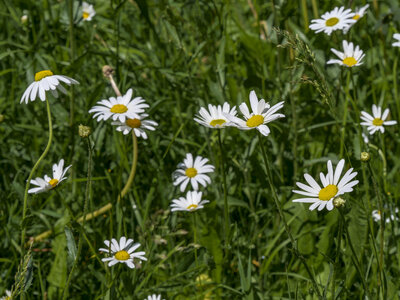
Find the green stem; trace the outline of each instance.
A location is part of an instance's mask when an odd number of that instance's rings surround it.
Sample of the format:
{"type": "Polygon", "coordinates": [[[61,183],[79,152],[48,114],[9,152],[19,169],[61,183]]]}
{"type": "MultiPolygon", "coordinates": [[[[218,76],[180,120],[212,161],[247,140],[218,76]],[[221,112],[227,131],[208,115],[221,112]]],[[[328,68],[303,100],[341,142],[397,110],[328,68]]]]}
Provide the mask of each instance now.
{"type": "Polygon", "coordinates": [[[307,1],[305,0],[301,0],[301,4],[302,12],[304,27],[304,32],[308,32],[309,30],[309,19],[308,14],[307,1]]]}
{"type": "MultiPolygon", "coordinates": [[[[134,133],[132,133],[133,139],[133,160],[131,169],[129,177],[127,182],[120,194],[117,201],[119,201],[125,196],[133,182],[136,170],[137,163],[138,153],[137,139],[134,133]]],[[[114,205],[110,202],[104,206],[77,219],[77,223],[82,223],[85,218],[87,222],[88,221],[110,210],[114,205]]],[[[40,241],[46,238],[51,235],[52,231],[53,230],[49,230],[45,232],[35,237],[34,237],[32,242],[40,241]]]]}
{"type": "Polygon", "coordinates": [[[127,181],[125,185],[118,198],[118,202],[125,196],[133,182],[135,176],[137,164],[138,156],[138,149],[137,138],[135,134],[133,128],[132,130],[133,147],[132,160],[132,165],[130,173],[127,181]]]}
{"type": "MultiPolygon", "coordinates": [[[[368,294],[369,296],[368,288],[367,283],[366,285],[365,279],[362,273],[360,264],[359,263],[355,250],[352,244],[350,236],[348,230],[347,226],[344,226],[345,228],[347,239],[349,245],[352,253],[353,258],[353,262],[357,270],[362,281],[362,286],[363,284],[364,292],[367,300],[368,298],[369,300],[368,294]]],[[[340,208],[338,209],[343,223],[346,224],[345,218],[341,209],[340,208]]]]}
{"type": "Polygon", "coordinates": [[[229,209],[227,197],[227,193],[226,176],[225,169],[224,156],[223,147],[221,139],[221,132],[222,131],[218,130],[218,139],[220,151],[221,159],[223,183],[224,195],[224,207],[225,227],[225,244],[226,246],[229,242],[230,230],[229,209]]]}
{"type": "MultiPolygon", "coordinates": [[[[23,205],[23,212],[22,221],[24,220],[26,216],[27,206],[27,200],[29,187],[34,173],[38,167],[40,163],[44,158],[47,154],[50,148],[52,140],[53,135],[50,105],[48,100],[46,96],[46,104],[48,120],[49,130],[49,137],[47,145],[44,151],[35,164],[32,169],[27,180],[27,181],[24,194],[23,205]]],[[[24,226],[22,230],[21,239],[21,250],[23,256],[24,243],[26,231],[26,227],[24,226]]]]}
{"type": "MultiPolygon", "coordinates": [[[[70,53],[71,63],[73,63],[75,58],[75,51],[74,30],[73,9],[73,1],[69,0],[68,3],[69,26],[69,38],[70,48],[71,52],[70,53]]],[[[71,88],[70,107],[70,124],[68,124],[72,127],[74,123],[74,100],[73,87],[71,88]]]]}
{"type": "Polygon", "coordinates": [[[387,173],[386,156],[385,143],[383,134],[380,134],[381,150],[382,148],[381,155],[383,164],[382,168],[383,174],[383,180],[384,194],[388,195],[386,194],[388,193],[387,180],[387,173]]]}
{"type": "Polygon", "coordinates": [[[312,7],[314,19],[318,19],[319,17],[317,2],[316,0],[311,0],[312,4],[312,7]]]}
{"type": "MultiPolygon", "coordinates": [[[[393,75],[392,73],[393,79],[393,83],[394,99],[397,99],[398,97],[398,90],[397,77],[397,73],[398,57],[396,57],[394,62],[393,65],[393,75]]],[[[400,102],[398,101],[396,101],[397,113],[397,120],[399,120],[400,118],[400,102]]],[[[400,130],[400,122],[396,123],[399,127],[400,130]]]]}
{"type": "Polygon", "coordinates": [[[382,285],[383,293],[384,295],[384,288],[383,283],[384,275],[383,277],[384,263],[384,230],[385,218],[383,208],[383,200],[380,195],[377,183],[371,166],[370,162],[368,162],[368,166],[371,176],[375,193],[378,199],[378,208],[381,213],[380,224],[380,249],[379,262],[380,276],[380,280],[379,284],[382,285]]]}
{"type": "Polygon", "coordinates": [[[343,232],[343,223],[342,218],[339,218],[339,224],[338,241],[334,264],[332,282],[332,286],[331,295],[332,299],[335,299],[335,292],[336,288],[335,287],[336,271],[339,265],[339,259],[340,255],[341,243],[343,232]]]}
{"type": "MultiPolygon", "coordinates": [[[[343,116],[341,132],[340,149],[340,156],[338,157],[343,157],[343,147],[345,143],[345,137],[346,129],[345,127],[347,122],[348,108],[348,101],[349,97],[347,95],[345,98],[345,102],[343,110],[343,116]]],[[[346,86],[347,92],[344,93],[347,94],[349,93],[349,82],[350,84],[349,75],[351,73],[348,73],[346,86]]]]}
{"type": "Polygon", "coordinates": [[[89,137],[85,140],[87,141],[88,149],[88,165],[87,180],[85,194],[85,199],[83,213],[84,216],[79,237],[78,247],[75,259],[66,283],[63,293],[63,300],[67,299],[68,293],[68,288],[72,278],[73,273],[75,269],[79,259],[82,247],[82,243],[83,239],[82,237],[84,229],[86,218],[87,211],[90,192],[91,183],[91,179],[92,157],[92,149],[90,143],[90,139],[89,137]]]}
{"type": "Polygon", "coordinates": [[[290,240],[293,250],[294,254],[300,259],[304,266],[313,284],[315,292],[317,293],[319,299],[322,299],[322,296],[318,287],[318,285],[305,259],[298,250],[297,245],[291,233],[281,207],[280,202],[277,195],[273,184],[271,171],[267,157],[264,148],[262,141],[261,133],[258,131],[259,142],[263,158],[267,173],[268,182],[273,195],[273,197],[281,219],[284,225],[285,230],[290,240]]]}
{"type": "Polygon", "coordinates": [[[194,211],[192,215],[193,215],[193,222],[194,240],[194,249],[195,259],[196,267],[198,267],[198,263],[197,246],[197,223],[196,212],[194,211]]]}

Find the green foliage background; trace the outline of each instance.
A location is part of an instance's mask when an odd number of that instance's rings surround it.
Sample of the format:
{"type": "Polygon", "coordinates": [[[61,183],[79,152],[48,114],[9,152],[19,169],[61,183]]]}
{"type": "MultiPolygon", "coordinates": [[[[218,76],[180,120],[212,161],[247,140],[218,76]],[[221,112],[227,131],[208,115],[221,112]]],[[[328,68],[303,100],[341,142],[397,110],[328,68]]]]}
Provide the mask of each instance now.
{"type": "MultiPolygon", "coordinates": [[[[263,139],[272,168],[274,184],[299,250],[310,266],[324,298],[333,299],[331,289],[333,269],[336,273],[336,299],[361,299],[366,293],[356,270],[347,239],[343,235],[338,263],[334,264],[337,253],[339,211],[310,212],[307,205],[292,203],[295,181],[303,181],[303,172],[318,178],[319,172],[326,172],[326,160],[331,159],[335,164],[342,158],[346,158],[346,168],[355,167],[360,182],[351,194],[346,194],[345,215],[350,236],[372,299],[399,299],[399,231],[397,218],[386,224],[384,231],[384,283],[379,280],[379,224],[372,221],[371,211],[379,206],[370,171],[359,161],[360,151],[371,151],[371,166],[384,202],[386,216],[396,211],[400,192],[399,125],[388,127],[384,135],[374,134],[370,147],[359,139],[358,128],[359,118],[352,101],[362,110],[370,112],[373,103],[391,108],[391,119],[400,120],[400,105],[397,86],[399,49],[391,46],[393,33],[400,29],[400,9],[397,1],[370,1],[368,12],[346,35],[336,31],[331,37],[308,30],[310,20],[337,6],[348,5],[347,1],[170,1],[166,0],[92,1],[97,12],[92,22],[82,22],[79,9],[80,1],[46,0],[1,0],[0,8],[0,112],[4,118],[0,125],[0,236],[0,293],[12,288],[21,258],[20,238],[22,226],[26,226],[28,238],[50,229],[56,232],[45,240],[34,244],[32,254],[32,283],[26,287],[25,299],[61,299],[67,277],[71,268],[80,227],[76,219],[82,214],[87,176],[88,156],[86,143],[78,135],[78,124],[90,125],[94,131],[91,137],[94,147],[90,212],[116,199],[128,177],[131,164],[132,141],[117,131],[107,122],[97,123],[87,111],[99,100],[115,95],[101,71],[103,64],[115,67],[115,79],[123,94],[130,88],[150,104],[149,115],[160,124],[155,132],[149,132],[149,140],[139,139],[139,161],[134,185],[122,202],[103,215],[87,222],[82,252],[69,289],[69,299],[144,299],[148,294],[159,293],[167,299],[317,299],[307,272],[294,253],[277,211],[267,182],[256,132],[229,128],[222,131],[226,167],[232,236],[227,246],[224,239],[222,173],[216,130],[202,127],[192,120],[202,105],[228,103],[234,106],[247,101],[250,90],[273,104],[284,99],[284,118],[270,124],[271,134],[263,139]],[[34,177],[50,173],[52,164],[62,159],[73,166],[66,180],[57,190],[28,197],[28,218],[22,223],[22,204],[25,182],[32,167],[45,147],[48,136],[45,103],[38,100],[23,105],[18,102],[37,71],[45,69],[79,80],[80,86],[68,87],[69,95],[50,99],[54,130],[54,139],[49,153],[34,177]],[[172,184],[171,174],[187,152],[206,157],[216,166],[212,184],[203,190],[210,204],[197,213],[198,266],[194,260],[193,223],[191,214],[169,212],[170,201],[183,195],[172,184]],[[104,240],[124,235],[141,243],[148,259],[140,268],[131,270],[121,264],[110,269],[99,260],[105,255],[97,252],[104,240]],[[326,65],[326,61],[334,56],[330,48],[340,49],[343,38],[353,42],[367,53],[363,65],[352,70],[326,65]],[[287,43],[287,37],[274,31],[274,27],[297,34],[315,56],[315,61],[308,62],[302,49],[277,47],[287,43]],[[325,84],[335,102],[331,110],[320,91],[325,84]],[[209,276],[209,281],[198,282],[200,274],[209,276]],[[20,20],[23,15],[29,17],[25,23],[20,20]]],[[[353,7],[364,5],[367,1],[350,1],[353,7]]]]}

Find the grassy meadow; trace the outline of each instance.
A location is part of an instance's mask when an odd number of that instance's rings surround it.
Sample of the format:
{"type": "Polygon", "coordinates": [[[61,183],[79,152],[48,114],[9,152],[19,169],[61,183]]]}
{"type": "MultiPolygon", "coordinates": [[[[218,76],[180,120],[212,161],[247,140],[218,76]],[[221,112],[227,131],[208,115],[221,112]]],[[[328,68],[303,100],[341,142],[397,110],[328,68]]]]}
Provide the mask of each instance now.
{"type": "Polygon", "coordinates": [[[387,119],[400,121],[399,74],[400,48],[392,46],[394,33],[400,32],[400,5],[396,0],[319,1],[315,0],[238,0],[108,0],[90,1],[96,13],[89,22],[82,18],[82,0],[1,0],[0,8],[0,297],[11,291],[12,299],[146,299],[151,294],[161,295],[161,299],[400,299],[400,235],[398,206],[400,201],[400,122],[372,135],[360,123],[361,110],[372,114],[372,104],[391,109],[387,119]],[[270,133],[267,137],[254,130],[242,130],[232,127],[218,129],[208,128],[194,121],[201,107],[228,103],[236,108],[241,119],[239,104],[248,103],[251,90],[271,105],[285,101],[280,112],[286,116],[268,123],[270,133]],[[116,96],[115,90],[102,70],[106,64],[113,69],[112,77],[123,96],[131,88],[134,96],[146,99],[148,118],[158,123],[155,131],[146,131],[148,139],[121,134],[109,120],[99,122],[88,112],[98,101],[116,96]],[[291,202],[298,198],[296,182],[306,183],[303,174],[308,173],[320,184],[320,172],[326,173],[329,159],[335,168],[341,159],[345,159],[344,172],[353,167],[359,183],[341,197],[346,203],[330,210],[309,210],[310,204],[291,202]],[[175,171],[188,153],[206,158],[216,169],[210,174],[211,183],[198,189],[209,202],[195,212],[171,211],[172,200],[185,196],[191,185],[183,192],[173,184],[175,171]],[[47,101],[19,102],[38,71],[47,70],[76,79],[80,85],[63,85],[68,92],[56,98],[46,91],[47,101]],[[309,29],[312,20],[340,6],[353,9],[368,4],[370,8],[346,33],[336,29],[330,36],[309,29]],[[97,249],[106,247],[103,241],[124,236],[141,244],[137,251],[144,251],[147,261],[136,260],[133,270],[122,263],[111,266],[101,260],[108,255],[97,249]],[[47,102],[50,106],[52,137],[47,153],[34,170],[33,178],[51,174],[53,164],[64,158],[65,166],[72,165],[59,185],[43,193],[26,194],[28,177],[46,147],[49,137],[47,102]],[[326,62],[336,57],[331,48],[341,51],[343,39],[358,45],[365,53],[362,65],[349,68],[326,62]],[[79,134],[80,124],[91,127],[91,136],[82,138],[79,134]],[[360,159],[362,152],[369,152],[370,159],[367,163],[360,159]],[[372,211],[379,211],[380,220],[376,221],[372,211]],[[89,219],[80,217],[96,211],[89,219]]]}

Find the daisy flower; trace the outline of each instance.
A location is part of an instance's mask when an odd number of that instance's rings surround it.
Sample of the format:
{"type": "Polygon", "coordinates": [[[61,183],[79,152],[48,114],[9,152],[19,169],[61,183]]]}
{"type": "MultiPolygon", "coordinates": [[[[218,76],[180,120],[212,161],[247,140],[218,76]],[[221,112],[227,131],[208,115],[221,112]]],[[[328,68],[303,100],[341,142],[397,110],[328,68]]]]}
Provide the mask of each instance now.
{"type": "Polygon", "coordinates": [[[186,195],[186,199],[185,197],[181,197],[178,199],[173,199],[172,202],[174,202],[170,205],[172,209],[171,210],[172,212],[177,211],[187,211],[191,212],[199,209],[204,208],[204,204],[209,203],[209,200],[201,200],[202,196],[202,192],[192,191],[188,191],[186,195]]]}
{"type": "Polygon", "coordinates": [[[399,33],[395,33],[393,36],[394,39],[397,40],[394,44],[393,42],[392,45],[394,47],[400,47],[400,35],[399,33]]]}
{"type": "Polygon", "coordinates": [[[357,174],[357,172],[353,172],[353,168],[350,168],[340,180],[345,161],[342,158],[339,162],[334,173],[331,160],[327,161],[328,172],[325,176],[321,171],[320,176],[323,188],[321,188],[317,182],[308,174],[304,174],[305,179],[309,185],[298,182],[295,184],[303,191],[293,190],[293,192],[308,197],[293,200],[293,202],[314,203],[308,208],[313,211],[316,207],[320,211],[326,207],[329,211],[334,208],[333,199],[345,193],[354,191],[352,187],[358,184],[359,180],[352,180],[357,174]]]}
{"type": "Polygon", "coordinates": [[[152,294],[154,295],[150,295],[146,298],[143,300],[161,300],[161,295],[159,294],[160,295],[152,294]]]}
{"type": "Polygon", "coordinates": [[[102,259],[103,262],[108,262],[108,266],[112,266],[118,263],[124,263],[131,269],[136,268],[133,259],[136,258],[142,260],[147,261],[147,257],[144,257],[145,253],[144,251],[138,252],[133,252],[142,245],[140,243],[136,243],[132,245],[133,239],[127,239],[123,235],[120,239],[119,243],[113,238],[110,244],[110,240],[105,240],[104,243],[108,248],[100,248],[99,251],[110,253],[113,257],[107,257],[102,259]]]}
{"type": "Polygon", "coordinates": [[[93,17],[94,17],[96,13],[92,5],[86,2],[82,2],[82,17],[84,21],[91,21],[93,17]]]}
{"type": "Polygon", "coordinates": [[[366,10],[369,8],[369,4],[366,4],[366,5],[360,8],[356,8],[355,12],[354,10],[355,16],[354,14],[353,19],[357,21],[361,18],[366,14],[366,10]]]}
{"type": "MultiPolygon", "coordinates": [[[[373,210],[372,213],[372,217],[375,222],[379,222],[381,219],[382,215],[380,210],[373,210]]],[[[399,220],[399,218],[392,214],[391,213],[390,218],[386,218],[385,222],[388,223],[390,223],[390,220],[395,221],[395,220],[399,220]]],[[[398,208],[396,208],[395,211],[395,213],[398,213],[398,208]]]]}
{"type": "Polygon", "coordinates": [[[229,103],[225,102],[223,106],[219,105],[217,106],[209,104],[208,107],[208,112],[205,107],[201,107],[198,115],[193,119],[197,122],[204,126],[211,128],[223,128],[231,125],[229,121],[225,114],[228,114],[235,117],[237,113],[235,105],[231,110],[229,103]]]}
{"type": "MultiPolygon", "coordinates": [[[[356,22],[365,15],[368,8],[369,8],[369,4],[366,5],[360,8],[356,8],[354,12],[355,15],[354,15],[352,19],[356,20],[356,22]]],[[[349,30],[355,23],[353,23],[343,29],[343,33],[346,34],[349,30]]]]}
{"type": "Polygon", "coordinates": [[[134,130],[135,135],[138,137],[142,137],[147,140],[147,135],[144,129],[154,131],[156,126],[159,124],[154,121],[150,120],[143,120],[149,115],[147,114],[140,114],[142,115],[138,115],[138,118],[134,118],[132,119],[128,118],[123,122],[118,121],[112,122],[112,125],[117,125],[116,131],[122,131],[124,135],[128,134],[131,130],[134,130]]]}
{"type": "Polygon", "coordinates": [[[58,97],[58,90],[65,94],[67,93],[64,87],[60,83],[62,82],[68,85],[75,84],[79,84],[78,81],[66,76],[62,75],[55,75],[49,70],[43,70],[35,74],[35,81],[31,83],[25,91],[20,101],[21,104],[24,100],[26,104],[30,101],[35,101],[38,95],[41,100],[45,102],[46,96],[46,91],[51,91],[54,97],[58,97]]]}
{"type": "Polygon", "coordinates": [[[11,300],[11,294],[12,296],[11,291],[7,290],[6,290],[6,295],[0,298],[0,300],[11,300]]]}
{"type": "Polygon", "coordinates": [[[234,123],[236,127],[242,130],[247,130],[256,129],[265,136],[269,136],[270,130],[266,124],[279,118],[286,117],[282,114],[274,113],[283,107],[284,101],[278,103],[271,107],[264,99],[258,100],[257,96],[255,91],[250,91],[250,102],[252,111],[251,115],[246,104],[242,103],[239,107],[246,120],[241,119],[229,114],[224,114],[230,121],[234,123]]]}
{"type": "Polygon", "coordinates": [[[345,40],[343,40],[343,48],[344,52],[341,52],[332,48],[331,47],[331,51],[339,57],[341,59],[332,59],[327,62],[327,64],[337,64],[348,67],[359,66],[363,63],[361,62],[365,55],[362,50],[359,49],[359,46],[354,47],[353,43],[351,41],[350,43],[345,40]]]}
{"type": "Polygon", "coordinates": [[[206,185],[211,183],[211,180],[209,176],[204,174],[214,172],[214,165],[206,164],[209,160],[198,155],[193,161],[193,157],[191,153],[187,153],[183,163],[178,164],[178,168],[173,174],[174,180],[173,185],[175,186],[180,185],[180,191],[183,192],[190,181],[193,190],[198,190],[199,186],[198,185],[199,183],[206,188],[206,185]]]}
{"type": "Polygon", "coordinates": [[[315,19],[311,21],[312,24],[308,27],[318,33],[323,31],[325,33],[329,35],[336,30],[342,30],[350,26],[356,22],[356,20],[352,18],[355,16],[355,13],[351,12],[351,9],[345,9],[343,6],[339,8],[337,7],[332,11],[324,13],[321,17],[321,19],[315,19]]]}
{"type": "Polygon", "coordinates": [[[361,118],[364,122],[359,123],[364,126],[368,126],[367,129],[371,135],[375,133],[375,132],[379,130],[383,133],[385,132],[383,124],[384,125],[388,126],[397,124],[397,121],[394,120],[390,121],[385,121],[389,114],[389,110],[388,108],[384,110],[383,115],[381,107],[377,106],[374,104],[372,107],[373,116],[364,111],[361,111],[361,118]]]}
{"type": "Polygon", "coordinates": [[[35,179],[30,181],[30,183],[39,186],[28,190],[28,193],[33,193],[37,194],[38,193],[45,192],[54,188],[64,180],[68,177],[64,177],[66,173],[72,165],[70,165],[64,169],[64,161],[65,160],[61,159],[58,164],[54,164],[52,168],[53,168],[53,174],[52,178],[46,175],[42,178],[38,177],[35,179]]]}
{"type": "Polygon", "coordinates": [[[129,89],[126,94],[122,96],[114,97],[110,97],[109,100],[102,100],[96,103],[100,105],[92,107],[89,111],[89,113],[95,113],[92,118],[97,118],[97,121],[106,120],[111,117],[114,121],[118,120],[123,123],[129,118],[130,119],[140,118],[139,114],[144,112],[144,109],[149,107],[149,105],[145,103],[144,99],[140,97],[137,97],[131,100],[132,94],[132,89],[129,89]]]}

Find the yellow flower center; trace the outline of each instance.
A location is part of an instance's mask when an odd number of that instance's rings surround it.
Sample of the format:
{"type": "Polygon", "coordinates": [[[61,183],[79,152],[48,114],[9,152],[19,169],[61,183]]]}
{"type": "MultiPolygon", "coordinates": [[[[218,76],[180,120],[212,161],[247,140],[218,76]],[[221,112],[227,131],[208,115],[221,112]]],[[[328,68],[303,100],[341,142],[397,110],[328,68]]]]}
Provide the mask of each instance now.
{"type": "Polygon", "coordinates": [[[187,209],[188,210],[190,210],[195,209],[199,206],[195,204],[192,204],[188,206],[187,209]]]}
{"type": "Polygon", "coordinates": [[[87,19],[89,17],[89,13],[87,12],[83,12],[83,19],[87,19]]]}
{"type": "Polygon", "coordinates": [[[377,211],[378,215],[381,215],[381,211],[379,210],[377,211]]]}
{"type": "Polygon", "coordinates": [[[353,57],[345,57],[347,58],[343,59],[342,63],[343,61],[343,65],[344,64],[350,67],[355,66],[353,65],[357,64],[357,60],[353,57]]]}
{"type": "Polygon", "coordinates": [[[124,113],[129,110],[128,109],[125,105],[121,104],[117,104],[112,107],[111,106],[110,112],[115,113],[124,113]]]}
{"type": "Polygon", "coordinates": [[[379,118],[376,118],[372,121],[373,125],[378,126],[382,126],[383,122],[384,122],[383,120],[379,118]]]}
{"type": "Polygon", "coordinates": [[[359,16],[361,15],[357,14],[355,16],[354,15],[352,19],[357,20],[361,17],[359,16]]]}
{"type": "Polygon", "coordinates": [[[35,75],[35,81],[39,81],[46,77],[51,76],[54,74],[49,70],[42,70],[44,71],[37,72],[35,75]]]}
{"type": "Polygon", "coordinates": [[[192,178],[196,176],[197,174],[197,170],[194,168],[187,168],[185,172],[186,176],[190,178],[192,178]]]}
{"type": "Polygon", "coordinates": [[[227,122],[223,119],[215,119],[211,121],[210,124],[211,126],[215,127],[216,125],[220,125],[220,126],[224,124],[225,123],[227,122]]]}
{"type": "Polygon", "coordinates": [[[332,27],[332,26],[336,25],[339,21],[339,19],[335,17],[334,17],[332,18],[331,18],[327,20],[326,21],[326,26],[332,27]]]}
{"type": "Polygon", "coordinates": [[[261,115],[255,115],[253,116],[247,120],[246,125],[249,127],[256,127],[264,123],[264,117],[261,115]]]}
{"type": "Polygon", "coordinates": [[[331,184],[325,187],[326,188],[321,189],[318,196],[320,200],[325,201],[327,201],[334,197],[337,194],[338,190],[337,186],[331,184]]]}
{"type": "Polygon", "coordinates": [[[115,253],[115,257],[117,260],[124,261],[129,259],[130,257],[130,256],[127,251],[123,250],[121,250],[115,253]]]}
{"type": "Polygon", "coordinates": [[[127,119],[126,121],[126,125],[132,128],[139,128],[141,126],[141,122],[140,120],[135,118],[136,119],[127,119]]]}
{"type": "Polygon", "coordinates": [[[49,182],[49,183],[52,187],[53,188],[58,184],[59,180],[57,179],[51,179],[49,182]]]}

